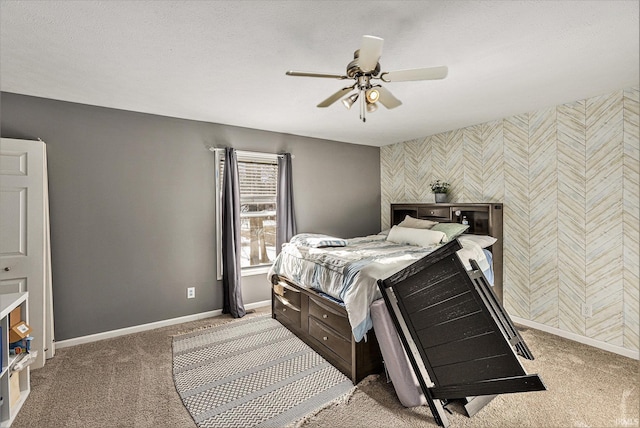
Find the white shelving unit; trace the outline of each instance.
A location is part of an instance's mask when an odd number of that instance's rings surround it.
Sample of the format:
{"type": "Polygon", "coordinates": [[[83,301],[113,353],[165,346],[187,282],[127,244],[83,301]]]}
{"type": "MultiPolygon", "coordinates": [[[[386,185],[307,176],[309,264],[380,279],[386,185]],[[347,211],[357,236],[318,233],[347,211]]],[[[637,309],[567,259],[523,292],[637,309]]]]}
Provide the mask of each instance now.
{"type": "Polygon", "coordinates": [[[30,392],[30,374],[28,366],[18,372],[12,370],[13,366],[18,362],[21,356],[9,356],[9,315],[16,307],[21,306],[21,316],[22,320],[28,323],[28,292],[19,292],[21,293],[0,294],[0,308],[1,348],[2,369],[0,375],[0,427],[10,427],[24,403],[30,392]]]}

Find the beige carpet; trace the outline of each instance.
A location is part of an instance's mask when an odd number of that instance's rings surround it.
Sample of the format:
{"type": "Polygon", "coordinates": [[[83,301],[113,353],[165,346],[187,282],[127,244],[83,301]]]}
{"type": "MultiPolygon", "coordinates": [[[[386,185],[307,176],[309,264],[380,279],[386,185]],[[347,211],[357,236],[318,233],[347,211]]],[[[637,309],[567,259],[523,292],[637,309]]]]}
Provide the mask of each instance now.
{"type": "MultiPolygon", "coordinates": [[[[532,361],[521,359],[527,372],[540,374],[547,387],[547,391],[501,395],[497,397],[471,419],[457,412],[447,416],[452,428],[472,427],[476,428],[495,427],[637,427],[639,423],[639,362],[634,360],[584,345],[536,330],[520,328],[521,334],[536,358],[532,361]]],[[[412,427],[437,427],[428,407],[404,408],[395,397],[392,384],[388,384],[383,376],[368,378],[361,382],[348,404],[327,409],[308,421],[304,427],[318,427],[339,426],[341,421],[349,420],[349,427],[412,427]]]]}
{"type": "MultiPolygon", "coordinates": [[[[32,371],[32,392],[14,424],[13,428],[34,427],[52,428],[57,427],[196,427],[176,392],[172,377],[171,344],[173,335],[233,321],[229,316],[221,316],[59,350],[56,357],[48,361],[44,368],[32,371]]],[[[535,330],[521,330],[524,338],[536,357],[535,361],[522,360],[527,372],[540,374],[549,390],[544,392],[501,395],[471,419],[459,414],[448,415],[452,427],[631,427],[639,425],[639,362],[535,330]]],[[[370,377],[361,382],[348,403],[330,407],[307,419],[302,427],[437,427],[427,406],[409,409],[402,407],[395,396],[392,385],[385,382],[384,375],[370,377]]],[[[268,307],[246,317],[252,317],[270,311],[268,307]]]]}

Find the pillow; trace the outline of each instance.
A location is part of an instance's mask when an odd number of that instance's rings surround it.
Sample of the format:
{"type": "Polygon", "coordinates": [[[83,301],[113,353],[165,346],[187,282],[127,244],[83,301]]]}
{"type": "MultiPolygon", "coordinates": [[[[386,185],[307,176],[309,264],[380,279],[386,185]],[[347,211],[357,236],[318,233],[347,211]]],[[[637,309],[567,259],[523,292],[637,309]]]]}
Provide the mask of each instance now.
{"type": "Polygon", "coordinates": [[[438,222],[427,220],[414,218],[408,215],[407,214],[405,218],[400,224],[399,222],[398,226],[407,228],[426,229],[431,229],[434,225],[438,224],[438,222]]]}
{"type": "Polygon", "coordinates": [[[463,235],[457,238],[463,249],[457,251],[457,254],[467,270],[471,270],[471,266],[469,260],[472,259],[476,261],[483,272],[488,270],[490,266],[485,254],[481,247],[474,241],[465,238],[470,235],[463,235]]]}
{"type": "Polygon", "coordinates": [[[497,242],[497,238],[491,237],[493,236],[483,235],[464,234],[459,237],[464,239],[476,242],[481,248],[487,248],[491,246],[496,242],[497,242]]]}
{"type": "Polygon", "coordinates": [[[406,244],[427,247],[438,245],[445,238],[445,234],[443,232],[439,232],[427,229],[416,229],[397,226],[393,226],[388,235],[386,240],[401,244],[406,244]]]}
{"type": "Polygon", "coordinates": [[[468,229],[470,225],[464,225],[457,223],[438,223],[431,228],[431,230],[443,232],[447,237],[441,242],[445,243],[450,241],[454,239],[460,235],[468,229]]]}
{"type": "Polygon", "coordinates": [[[388,235],[390,231],[390,229],[385,229],[378,233],[378,235],[388,236],[388,235]]]}
{"type": "Polygon", "coordinates": [[[290,243],[298,246],[302,246],[314,248],[329,247],[343,247],[347,245],[347,240],[326,235],[321,234],[309,233],[302,233],[295,236],[291,238],[290,243]]]}

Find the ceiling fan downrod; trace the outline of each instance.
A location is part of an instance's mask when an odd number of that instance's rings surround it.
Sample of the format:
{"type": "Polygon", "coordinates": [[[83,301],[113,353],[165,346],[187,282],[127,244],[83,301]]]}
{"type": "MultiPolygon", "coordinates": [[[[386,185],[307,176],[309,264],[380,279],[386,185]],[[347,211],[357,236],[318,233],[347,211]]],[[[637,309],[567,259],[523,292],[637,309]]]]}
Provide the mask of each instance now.
{"type": "Polygon", "coordinates": [[[360,102],[360,118],[364,124],[366,121],[366,115],[367,105],[368,101],[366,95],[366,91],[372,87],[370,80],[370,75],[362,74],[357,77],[358,81],[359,94],[360,102]]]}

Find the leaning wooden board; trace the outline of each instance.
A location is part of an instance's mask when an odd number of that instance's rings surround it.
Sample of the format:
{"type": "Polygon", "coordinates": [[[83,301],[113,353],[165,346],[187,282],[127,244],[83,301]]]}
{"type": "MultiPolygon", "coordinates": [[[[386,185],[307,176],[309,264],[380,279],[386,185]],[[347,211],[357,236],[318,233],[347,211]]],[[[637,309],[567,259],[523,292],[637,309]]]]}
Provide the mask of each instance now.
{"type": "Polygon", "coordinates": [[[516,352],[527,358],[534,358],[476,265],[472,272],[467,272],[456,254],[461,247],[456,239],[392,276],[378,283],[402,343],[437,423],[442,426],[447,426],[448,422],[442,406],[443,401],[496,394],[546,390],[545,386],[538,375],[528,375],[518,359],[516,352]]]}

